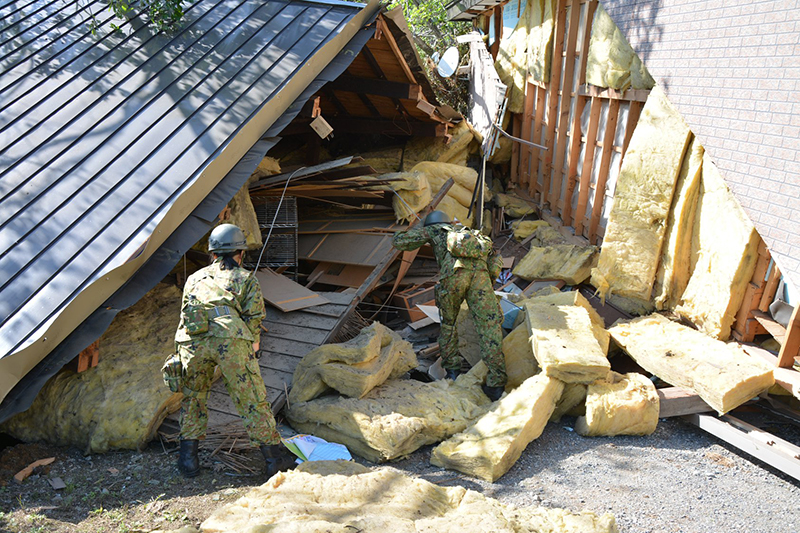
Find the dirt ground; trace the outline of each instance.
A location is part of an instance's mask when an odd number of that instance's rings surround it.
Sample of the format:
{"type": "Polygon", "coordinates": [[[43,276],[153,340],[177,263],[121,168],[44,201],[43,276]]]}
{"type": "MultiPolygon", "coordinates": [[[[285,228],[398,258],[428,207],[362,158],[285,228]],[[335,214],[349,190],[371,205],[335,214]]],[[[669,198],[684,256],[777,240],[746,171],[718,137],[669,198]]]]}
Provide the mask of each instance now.
{"type": "MultiPolygon", "coordinates": [[[[621,532],[677,531],[686,533],[732,531],[786,533],[800,531],[800,514],[795,509],[800,493],[800,483],[764,465],[760,465],[683,421],[672,419],[663,421],[653,436],[589,439],[581,437],[569,429],[574,421],[566,417],[560,424],[549,424],[541,438],[530,445],[515,466],[496,483],[488,483],[429,465],[430,446],[418,451],[392,466],[446,487],[457,484],[517,506],[540,505],[615,514],[621,532]]],[[[79,532],[83,533],[173,531],[189,525],[196,527],[213,512],[265,481],[263,473],[238,474],[202,451],[203,472],[195,479],[183,480],[175,467],[176,454],[157,440],[142,452],[125,451],[85,457],[79,449],[20,443],[0,451],[0,532],[79,532]],[[18,485],[11,476],[33,461],[52,456],[57,460],[18,485]],[[57,491],[50,483],[57,477],[67,486],[57,491]]],[[[263,469],[263,461],[256,449],[246,453],[249,467],[263,469]]]]}

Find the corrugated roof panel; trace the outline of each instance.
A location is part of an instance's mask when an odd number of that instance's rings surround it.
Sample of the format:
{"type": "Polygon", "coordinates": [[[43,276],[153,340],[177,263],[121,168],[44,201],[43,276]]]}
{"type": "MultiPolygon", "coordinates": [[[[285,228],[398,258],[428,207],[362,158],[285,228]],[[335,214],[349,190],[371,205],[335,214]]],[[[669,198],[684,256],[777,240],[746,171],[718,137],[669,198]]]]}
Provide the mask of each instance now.
{"type": "Polygon", "coordinates": [[[0,210],[6,216],[0,223],[0,357],[22,349],[88,285],[141,253],[155,227],[183,193],[196,186],[209,190],[216,184],[202,181],[221,178],[202,174],[249,121],[365,6],[356,4],[313,2],[200,1],[189,6],[183,28],[169,37],[134,22],[125,26],[128,33],[101,33],[92,37],[86,14],[75,2],[71,16],[65,18],[61,3],[37,2],[11,13],[9,1],[0,7],[1,24],[20,29],[17,40],[30,36],[27,46],[0,55],[0,210]],[[60,31],[58,40],[46,37],[60,31]]]}

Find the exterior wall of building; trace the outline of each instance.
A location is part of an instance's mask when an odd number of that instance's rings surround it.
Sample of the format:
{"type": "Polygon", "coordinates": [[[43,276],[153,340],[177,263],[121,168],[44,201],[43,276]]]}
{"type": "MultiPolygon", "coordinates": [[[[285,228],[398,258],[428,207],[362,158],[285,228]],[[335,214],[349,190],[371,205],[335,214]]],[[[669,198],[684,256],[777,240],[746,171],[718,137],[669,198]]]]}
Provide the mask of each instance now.
{"type": "Polygon", "coordinates": [[[618,25],[658,83],[663,87],[710,155],[750,216],[782,271],[796,288],[800,288],[800,4],[796,1],[706,0],[600,0],[618,25]]]}

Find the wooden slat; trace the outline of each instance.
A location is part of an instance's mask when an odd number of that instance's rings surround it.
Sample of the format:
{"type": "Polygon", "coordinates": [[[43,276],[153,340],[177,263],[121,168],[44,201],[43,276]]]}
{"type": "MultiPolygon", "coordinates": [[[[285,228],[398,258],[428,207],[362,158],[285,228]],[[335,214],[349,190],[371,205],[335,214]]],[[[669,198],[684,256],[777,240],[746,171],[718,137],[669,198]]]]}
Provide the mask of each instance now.
{"type": "Polygon", "coordinates": [[[731,328],[739,334],[739,339],[743,342],[751,342],[755,335],[755,329],[751,327],[748,332],[747,321],[753,319],[752,311],[757,310],[764,290],[766,273],[770,263],[770,257],[764,242],[760,240],[758,248],[758,259],[753,274],[744,294],[740,308],[736,314],[734,323],[731,328]]]}
{"type": "Polygon", "coordinates": [[[588,237],[589,241],[596,244],[597,230],[602,213],[605,196],[605,191],[609,170],[611,158],[618,120],[620,103],[619,100],[610,100],[602,151],[600,166],[596,180],[594,201],[593,205],[588,237]]]}
{"type": "Polygon", "coordinates": [[[399,47],[391,32],[382,16],[379,15],[377,23],[379,28],[381,28],[381,34],[385,39],[395,56],[407,79],[411,83],[416,83],[416,80],[399,47]]]}
{"type": "MultiPolygon", "coordinates": [[[[520,143],[516,142],[512,142],[512,150],[510,171],[511,173],[511,182],[518,184],[520,179],[520,171],[519,167],[520,161],[520,143]]],[[[525,114],[512,114],[512,135],[521,139],[521,119],[525,114]]],[[[526,95],[526,103],[527,101],[527,93],[526,95]]]]}
{"type": "Polygon", "coordinates": [[[321,329],[305,329],[291,325],[271,323],[268,327],[269,333],[261,337],[275,338],[282,338],[312,343],[321,345],[324,341],[329,331],[321,329]]]}
{"type": "Polygon", "coordinates": [[[786,332],[784,326],[777,322],[767,313],[757,310],[752,312],[754,319],[758,321],[763,328],[782,346],[784,343],[786,332]]]}
{"type": "Polygon", "coordinates": [[[800,352],[800,316],[798,313],[800,310],[800,304],[795,306],[792,316],[786,329],[787,333],[779,355],[777,366],[781,368],[792,368],[795,358],[800,352]]]}
{"type": "Polygon", "coordinates": [[[568,226],[573,226],[572,211],[572,199],[578,180],[577,168],[580,155],[581,133],[580,128],[581,120],[581,116],[588,101],[585,97],[577,96],[576,108],[570,135],[570,146],[568,156],[567,186],[565,196],[563,200],[562,219],[564,224],[568,226]]]}
{"type": "Polygon", "coordinates": [[[559,88],[562,66],[562,57],[564,42],[564,29],[566,21],[566,4],[564,0],[559,0],[554,29],[554,51],[552,55],[550,76],[548,88],[547,130],[544,145],[549,148],[544,155],[542,195],[539,206],[544,209],[547,204],[552,208],[555,203],[553,190],[555,181],[552,176],[553,167],[556,145],[556,138],[555,133],[558,120],[559,88]]]}
{"type": "Polygon", "coordinates": [[[779,359],[772,353],[762,348],[745,344],[741,346],[745,352],[752,356],[761,358],[770,364],[777,367],[773,371],[776,383],[791,393],[795,397],[800,399],[800,372],[787,368],[781,368],[777,366],[779,359]]]}
{"type": "Polygon", "coordinates": [[[657,393],[659,397],[659,418],[666,418],[691,414],[708,412],[713,410],[697,393],[678,387],[669,387],[662,389],[658,389],[657,393]]]}
{"type": "MultiPolygon", "coordinates": [[[[535,142],[533,139],[534,111],[536,99],[537,88],[529,83],[526,83],[526,92],[523,113],[522,112],[521,138],[527,140],[535,142]]],[[[532,160],[533,147],[525,144],[521,149],[519,177],[518,183],[526,188],[530,185],[531,175],[530,164],[532,160]]]]}
{"type": "MultiPolygon", "coordinates": [[[[576,3],[570,7],[569,27],[566,45],[566,56],[563,77],[563,82],[560,88],[561,96],[561,107],[558,119],[556,150],[554,162],[554,190],[551,199],[551,210],[553,215],[557,215],[558,208],[563,182],[563,169],[566,152],[568,145],[567,137],[569,118],[572,100],[572,90],[575,60],[575,51],[577,43],[577,37],[579,32],[580,12],[580,5],[576,3]]],[[[567,198],[563,199],[565,204],[569,202],[569,185],[567,185],[567,198]]]]}
{"type": "Polygon", "coordinates": [[[574,225],[576,235],[583,235],[584,220],[589,194],[592,171],[599,119],[602,108],[600,99],[594,98],[591,101],[590,116],[589,124],[586,138],[585,151],[579,186],[579,195],[574,218],[575,223],[574,225]]]}
{"type": "Polygon", "coordinates": [[[270,338],[262,335],[261,340],[260,351],[265,353],[261,357],[268,357],[280,355],[286,355],[298,357],[302,357],[319,345],[314,343],[293,340],[280,338],[270,338]]]}
{"type": "MultiPolygon", "coordinates": [[[[541,135],[544,117],[546,89],[535,84],[536,90],[534,124],[531,141],[541,145],[541,135]]],[[[543,190],[539,184],[538,180],[539,168],[539,162],[542,155],[540,149],[531,147],[530,156],[530,180],[528,186],[528,192],[531,197],[535,199],[538,191],[540,194],[540,201],[543,190]]]]}
{"type": "Polygon", "coordinates": [[[639,118],[644,104],[639,102],[631,102],[629,109],[628,118],[622,149],[622,154],[623,160],[632,136],[639,118]]]}
{"type": "Polygon", "coordinates": [[[262,356],[259,360],[259,365],[262,371],[276,370],[288,373],[293,374],[302,357],[288,355],[284,355],[278,356],[262,356]]]}
{"type": "Polygon", "coordinates": [[[780,271],[776,263],[772,260],[772,268],[760,301],[758,306],[758,310],[766,312],[774,299],[780,281],[781,275],[780,271]]]}

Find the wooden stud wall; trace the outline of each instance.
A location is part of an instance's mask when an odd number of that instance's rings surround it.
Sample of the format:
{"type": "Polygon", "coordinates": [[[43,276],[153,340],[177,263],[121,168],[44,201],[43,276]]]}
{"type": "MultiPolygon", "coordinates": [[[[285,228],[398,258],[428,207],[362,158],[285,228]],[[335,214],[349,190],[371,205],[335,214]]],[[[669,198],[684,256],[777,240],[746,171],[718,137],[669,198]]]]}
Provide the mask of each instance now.
{"type": "Polygon", "coordinates": [[[550,82],[543,83],[528,79],[523,113],[516,118],[515,125],[522,138],[547,146],[547,151],[525,146],[520,148],[512,160],[512,180],[538,202],[539,206],[594,244],[601,240],[605,230],[605,203],[613,194],[614,181],[609,181],[609,175],[616,176],[621,160],[649,91],[631,90],[622,92],[585,86],[585,78],[591,25],[598,2],[594,0],[560,0],[556,14],[553,59],[551,63],[550,82]],[[588,121],[581,120],[586,112],[588,121]]]}

